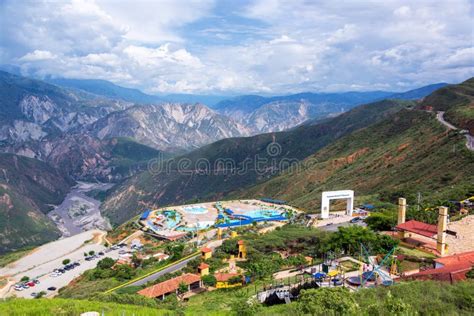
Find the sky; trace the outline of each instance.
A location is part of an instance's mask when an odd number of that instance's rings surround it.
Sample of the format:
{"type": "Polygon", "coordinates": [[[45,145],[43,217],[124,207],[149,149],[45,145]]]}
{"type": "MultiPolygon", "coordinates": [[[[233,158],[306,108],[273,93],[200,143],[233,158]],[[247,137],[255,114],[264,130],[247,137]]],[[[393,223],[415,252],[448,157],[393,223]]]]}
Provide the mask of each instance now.
{"type": "Polygon", "coordinates": [[[270,94],[282,94],[306,91],[322,92],[382,90],[402,91],[437,82],[458,83],[474,75],[474,12],[472,0],[426,1],[381,0],[377,1],[347,1],[257,0],[253,1],[171,0],[82,0],[30,1],[0,0],[0,64],[18,65],[24,75],[107,80],[128,87],[138,88],[148,93],[241,94],[253,93],[270,94]]]}

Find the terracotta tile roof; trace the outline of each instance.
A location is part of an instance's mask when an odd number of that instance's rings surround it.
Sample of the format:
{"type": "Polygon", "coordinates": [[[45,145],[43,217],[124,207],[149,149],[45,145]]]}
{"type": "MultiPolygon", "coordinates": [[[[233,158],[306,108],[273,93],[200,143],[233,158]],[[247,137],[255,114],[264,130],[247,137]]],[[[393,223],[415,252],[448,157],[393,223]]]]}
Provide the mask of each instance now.
{"type": "Polygon", "coordinates": [[[421,280],[430,280],[447,281],[452,283],[457,281],[466,280],[466,273],[472,269],[471,265],[463,263],[458,263],[454,264],[440,268],[434,269],[430,269],[413,274],[407,277],[408,279],[421,280]]]}
{"type": "Polygon", "coordinates": [[[212,249],[211,249],[207,247],[203,247],[201,250],[201,252],[208,253],[208,252],[212,252],[212,249]]]}
{"type": "Polygon", "coordinates": [[[225,282],[229,280],[231,278],[240,275],[236,273],[218,273],[214,274],[215,277],[217,282],[225,282]]]}
{"type": "Polygon", "coordinates": [[[436,235],[437,233],[437,226],[421,222],[414,220],[410,220],[410,221],[397,225],[396,228],[398,230],[411,232],[427,237],[432,237],[436,235]]]}
{"type": "Polygon", "coordinates": [[[163,294],[173,293],[179,288],[179,284],[183,282],[189,285],[196,282],[200,281],[200,276],[195,274],[188,273],[182,275],[163,282],[157,284],[139,291],[138,290],[138,294],[151,298],[161,297],[163,294]]]}
{"type": "Polygon", "coordinates": [[[202,263],[197,267],[202,270],[203,269],[209,268],[209,265],[205,263],[202,263]]]}
{"type": "Polygon", "coordinates": [[[435,259],[435,263],[436,262],[445,266],[458,265],[456,264],[474,265],[474,251],[470,251],[472,252],[467,252],[441,258],[435,259]]]}

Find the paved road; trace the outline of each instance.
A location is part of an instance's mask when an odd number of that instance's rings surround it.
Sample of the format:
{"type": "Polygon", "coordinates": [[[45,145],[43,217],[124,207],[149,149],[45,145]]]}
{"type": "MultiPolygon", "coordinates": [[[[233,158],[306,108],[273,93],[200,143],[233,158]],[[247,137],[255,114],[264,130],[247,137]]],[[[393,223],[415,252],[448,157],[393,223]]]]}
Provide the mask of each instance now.
{"type": "MultiPolygon", "coordinates": [[[[458,130],[458,128],[448,122],[444,119],[444,111],[438,111],[436,117],[438,121],[449,129],[452,130],[458,130]]],[[[466,141],[466,146],[469,150],[474,151],[474,136],[470,135],[467,130],[465,133],[466,141]]]]}
{"type": "Polygon", "coordinates": [[[354,223],[347,222],[331,224],[329,225],[317,227],[322,230],[327,231],[333,232],[338,230],[338,227],[346,227],[356,225],[360,226],[365,227],[367,226],[365,222],[361,221],[360,222],[354,223]]]}
{"type": "Polygon", "coordinates": [[[145,278],[135,282],[127,286],[139,286],[147,283],[148,282],[153,281],[166,274],[175,272],[180,270],[184,267],[185,267],[188,262],[199,256],[199,254],[195,256],[180,262],[172,266],[155,273],[145,278]]]}
{"type": "MultiPolygon", "coordinates": [[[[197,255],[192,257],[160,271],[153,274],[145,278],[130,284],[130,285],[127,286],[139,286],[151,281],[153,281],[166,274],[175,272],[180,270],[190,261],[199,256],[201,255],[199,254],[197,255]]],[[[214,249],[218,247],[222,244],[223,240],[216,240],[208,243],[206,246],[210,248],[214,249]]]]}

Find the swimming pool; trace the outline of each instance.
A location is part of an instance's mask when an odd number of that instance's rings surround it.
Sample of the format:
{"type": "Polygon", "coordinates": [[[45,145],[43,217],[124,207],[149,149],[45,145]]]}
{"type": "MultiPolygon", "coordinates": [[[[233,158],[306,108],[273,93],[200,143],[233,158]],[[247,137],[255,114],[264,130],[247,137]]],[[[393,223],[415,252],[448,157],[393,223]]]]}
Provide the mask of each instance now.
{"type": "Polygon", "coordinates": [[[183,231],[193,231],[197,229],[200,230],[208,228],[214,225],[216,223],[213,221],[202,221],[186,226],[181,226],[177,228],[176,229],[176,230],[183,231]]]}
{"type": "Polygon", "coordinates": [[[166,210],[161,213],[166,217],[165,224],[168,229],[172,229],[176,227],[181,220],[181,214],[177,212],[173,211],[168,211],[166,210]]]}
{"type": "Polygon", "coordinates": [[[200,206],[186,206],[188,207],[183,207],[184,212],[191,214],[204,214],[208,212],[208,210],[206,207],[200,206]]]}
{"type": "Polygon", "coordinates": [[[284,212],[273,209],[257,209],[259,210],[254,210],[246,212],[243,213],[243,215],[253,218],[269,218],[279,216],[284,212]]]}

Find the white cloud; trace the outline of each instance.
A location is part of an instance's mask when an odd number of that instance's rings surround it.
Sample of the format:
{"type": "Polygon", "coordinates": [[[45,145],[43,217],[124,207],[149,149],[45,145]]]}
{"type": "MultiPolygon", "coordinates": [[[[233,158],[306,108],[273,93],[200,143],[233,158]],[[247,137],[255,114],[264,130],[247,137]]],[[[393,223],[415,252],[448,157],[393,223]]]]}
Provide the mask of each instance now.
{"type": "Polygon", "coordinates": [[[256,92],[283,93],[311,90],[335,91],[339,90],[406,89],[438,81],[458,82],[474,75],[473,58],[472,8],[469,0],[415,2],[402,0],[347,2],[327,1],[253,1],[243,8],[236,2],[219,2],[220,6],[233,6],[216,11],[214,1],[163,0],[153,1],[72,0],[63,2],[6,0],[0,3],[0,19],[3,32],[0,41],[1,62],[19,64],[26,73],[83,78],[99,78],[142,89],[149,92],[242,93],[256,92]]]}
{"type": "Polygon", "coordinates": [[[49,60],[57,57],[55,55],[48,51],[40,50],[34,50],[34,51],[27,54],[18,59],[20,60],[18,61],[29,62],[47,60],[49,60]]]}

